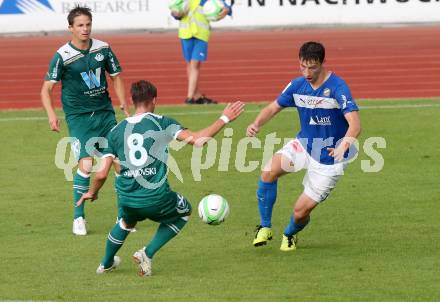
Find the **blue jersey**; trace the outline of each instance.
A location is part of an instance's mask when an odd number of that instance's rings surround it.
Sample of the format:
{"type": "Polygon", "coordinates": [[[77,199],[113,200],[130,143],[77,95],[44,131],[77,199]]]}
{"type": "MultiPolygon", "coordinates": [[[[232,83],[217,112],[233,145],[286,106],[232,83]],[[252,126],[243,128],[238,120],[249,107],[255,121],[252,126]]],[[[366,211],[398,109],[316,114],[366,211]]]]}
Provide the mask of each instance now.
{"type": "Polygon", "coordinates": [[[277,99],[278,104],[282,107],[296,107],[299,115],[301,129],[297,136],[302,145],[313,158],[320,163],[329,165],[334,164],[334,158],[330,156],[327,148],[334,148],[337,142],[344,137],[348,128],[348,123],[343,115],[346,113],[359,110],[345,81],[332,73],[326,81],[316,90],[312,88],[310,84],[303,76],[292,80],[277,99]]]}

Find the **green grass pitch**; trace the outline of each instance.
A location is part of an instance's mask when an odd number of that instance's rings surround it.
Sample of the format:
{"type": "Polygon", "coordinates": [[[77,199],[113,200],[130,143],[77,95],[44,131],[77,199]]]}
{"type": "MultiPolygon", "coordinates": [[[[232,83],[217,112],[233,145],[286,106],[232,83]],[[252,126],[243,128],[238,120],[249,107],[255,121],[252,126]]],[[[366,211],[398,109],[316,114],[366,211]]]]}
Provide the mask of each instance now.
{"type": "MultiPolygon", "coordinates": [[[[279,181],[278,197],[273,216],[274,239],[266,247],[254,248],[251,244],[258,215],[255,194],[259,170],[240,174],[235,167],[236,145],[245,133],[246,128],[264,104],[247,105],[246,112],[235,122],[227,126],[234,129],[229,171],[218,171],[218,155],[212,168],[201,171],[201,181],[194,181],[191,170],[192,146],[171,152],[179,164],[184,183],[169,175],[173,189],[185,195],[191,202],[195,211],[190,222],[181,233],[157,254],[153,263],[153,277],[139,278],[130,258],[132,253],[148,242],[157,226],[152,221],[138,224],[138,232],[131,234],[119,253],[123,261],[119,270],[99,277],[95,272],[103,254],[106,237],[115,220],[116,211],[113,179],[109,179],[95,203],[86,205],[89,235],[78,239],[71,234],[72,217],[71,184],[53,162],[57,141],[68,134],[63,120],[61,134],[49,132],[44,111],[0,111],[1,142],[1,199],[0,300],[45,301],[311,301],[437,301],[440,297],[440,163],[439,132],[440,101],[426,100],[360,101],[363,131],[359,140],[361,145],[370,137],[385,137],[386,149],[376,149],[384,157],[384,168],[378,173],[364,173],[360,162],[369,158],[362,149],[356,161],[352,163],[328,199],[313,212],[311,224],[300,236],[299,249],[292,253],[279,252],[281,235],[290,215],[293,202],[301,191],[302,173],[285,176],[279,181]],[[222,226],[203,225],[196,212],[198,201],[208,193],[220,193],[230,202],[231,214],[222,226]]],[[[159,107],[157,113],[173,116],[188,128],[197,129],[206,126],[219,115],[223,105],[185,107],[159,107]]],[[[292,110],[285,110],[263,128],[259,138],[276,131],[278,137],[293,137],[298,129],[297,113],[292,110]]],[[[246,160],[262,161],[262,150],[248,148],[246,160]]],[[[224,136],[223,132],[217,136],[218,149],[224,136]]]]}

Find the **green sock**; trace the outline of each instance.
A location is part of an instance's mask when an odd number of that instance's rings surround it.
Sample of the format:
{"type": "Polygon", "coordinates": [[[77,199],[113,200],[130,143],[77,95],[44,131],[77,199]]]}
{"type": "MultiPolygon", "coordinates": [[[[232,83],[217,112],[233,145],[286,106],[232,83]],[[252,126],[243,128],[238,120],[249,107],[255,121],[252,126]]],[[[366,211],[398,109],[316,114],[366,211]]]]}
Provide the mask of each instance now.
{"type": "Polygon", "coordinates": [[[76,206],[76,202],[81,198],[82,194],[88,191],[89,189],[90,179],[90,175],[88,175],[78,170],[74,177],[73,186],[73,190],[74,212],[74,219],[81,217],[85,218],[84,207],[85,203],[78,207],[76,206]]]}
{"type": "Polygon", "coordinates": [[[188,221],[188,217],[179,217],[179,218],[169,223],[162,223],[160,224],[156,233],[153,238],[145,249],[146,255],[151,259],[157,251],[169,241],[176,236],[185,225],[188,221]]]}
{"type": "Polygon", "coordinates": [[[120,249],[124,242],[130,232],[130,231],[125,230],[120,227],[119,223],[118,223],[114,225],[114,226],[110,233],[109,232],[108,238],[106,243],[105,254],[104,258],[102,260],[102,264],[105,268],[109,268],[113,264],[114,258],[114,257],[119,249],[120,249]]]}

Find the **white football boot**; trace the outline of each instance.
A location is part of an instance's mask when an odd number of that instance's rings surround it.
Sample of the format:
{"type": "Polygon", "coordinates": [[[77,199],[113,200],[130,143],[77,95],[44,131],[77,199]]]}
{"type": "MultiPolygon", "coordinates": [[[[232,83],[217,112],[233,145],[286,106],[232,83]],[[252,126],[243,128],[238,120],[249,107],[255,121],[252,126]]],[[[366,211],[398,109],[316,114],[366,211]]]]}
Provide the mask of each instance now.
{"type": "Polygon", "coordinates": [[[98,267],[96,271],[97,274],[102,274],[107,273],[117,268],[121,263],[121,258],[118,256],[114,256],[114,261],[112,265],[108,268],[106,269],[101,263],[98,267]]]}
{"type": "Polygon", "coordinates": [[[74,218],[72,232],[76,235],[83,236],[87,235],[86,224],[86,222],[84,218],[83,217],[79,217],[75,219],[74,218]]]}
{"type": "Polygon", "coordinates": [[[139,271],[138,270],[138,275],[142,277],[145,276],[151,276],[152,274],[152,259],[149,258],[145,253],[144,249],[139,250],[133,254],[133,258],[134,262],[138,265],[139,271]]]}

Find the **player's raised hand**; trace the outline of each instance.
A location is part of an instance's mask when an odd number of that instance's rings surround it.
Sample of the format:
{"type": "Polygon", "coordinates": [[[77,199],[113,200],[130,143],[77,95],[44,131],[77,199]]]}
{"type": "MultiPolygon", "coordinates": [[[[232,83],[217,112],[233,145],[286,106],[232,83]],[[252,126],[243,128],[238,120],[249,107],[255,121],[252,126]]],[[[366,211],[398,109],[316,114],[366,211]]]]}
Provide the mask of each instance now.
{"type": "Polygon", "coordinates": [[[92,202],[98,198],[98,195],[90,192],[85,192],[77,202],[76,204],[77,208],[79,206],[87,200],[90,200],[92,202]]]}
{"type": "Polygon", "coordinates": [[[59,132],[60,130],[60,121],[56,115],[52,115],[51,117],[50,115],[48,120],[50,129],[53,131],[59,132]]]}
{"type": "Polygon", "coordinates": [[[247,129],[246,135],[249,137],[254,137],[259,131],[259,126],[254,123],[253,123],[249,125],[247,129]]]}
{"type": "Polygon", "coordinates": [[[225,116],[231,121],[235,120],[244,110],[245,103],[244,105],[244,103],[240,101],[237,101],[233,103],[228,103],[228,104],[224,110],[223,113],[224,117],[225,116]]]}

